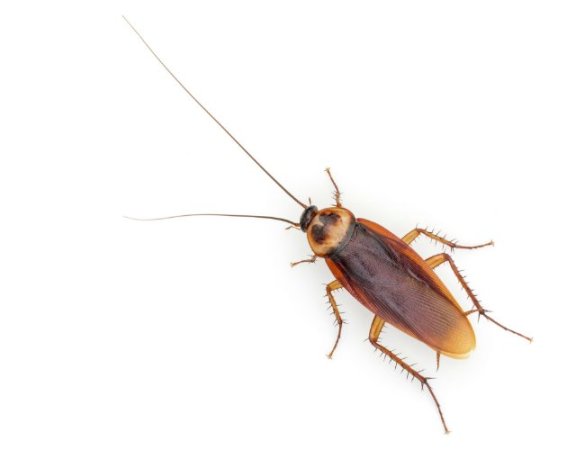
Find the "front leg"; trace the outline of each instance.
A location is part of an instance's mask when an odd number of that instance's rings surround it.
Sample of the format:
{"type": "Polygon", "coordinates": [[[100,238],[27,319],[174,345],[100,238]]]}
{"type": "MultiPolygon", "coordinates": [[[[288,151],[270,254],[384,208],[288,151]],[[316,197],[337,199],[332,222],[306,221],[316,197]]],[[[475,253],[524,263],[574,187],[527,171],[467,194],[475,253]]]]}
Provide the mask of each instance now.
{"type": "Polygon", "coordinates": [[[335,181],[331,173],[330,168],[328,168],[325,170],[328,176],[334,187],[334,197],[336,205],[336,207],[342,207],[341,200],[341,193],[336,182],[335,181]]]}
{"type": "Polygon", "coordinates": [[[310,258],[293,262],[290,263],[291,267],[294,267],[299,264],[304,263],[315,263],[317,259],[317,255],[314,255],[310,257],[310,258]]]}

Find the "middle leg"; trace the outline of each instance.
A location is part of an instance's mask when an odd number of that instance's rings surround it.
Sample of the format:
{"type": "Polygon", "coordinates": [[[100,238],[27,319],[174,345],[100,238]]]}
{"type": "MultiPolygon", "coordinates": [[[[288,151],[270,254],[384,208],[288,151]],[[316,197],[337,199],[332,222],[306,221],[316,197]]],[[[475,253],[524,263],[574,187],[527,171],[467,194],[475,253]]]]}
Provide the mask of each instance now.
{"type": "Polygon", "coordinates": [[[478,245],[468,246],[458,244],[455,240],[449,240],[433,232],[422,228],[415,228],[404,236],[402,240],[408,244],[410,244],[418,237],[422,234],[428,237],[432,240],[439,242],[448,247],[452,249],[476,249],[488,246],[493,246],[495,242],[491,241],[486,243],[478,245]]]}
{"type": "Polygon", "coordinates": [[[338,331],[335,342],[332,349],[328,354],[328,358],[332,358],[333,354],[336,349],[340,339],[342,328],[344,322],[335,299],[332,293],[334,291],[343,288],[342,284],[337,280],[335,280],[326,285],[326,296],[327,296],[334,315],[338,326],[338,331]]]}

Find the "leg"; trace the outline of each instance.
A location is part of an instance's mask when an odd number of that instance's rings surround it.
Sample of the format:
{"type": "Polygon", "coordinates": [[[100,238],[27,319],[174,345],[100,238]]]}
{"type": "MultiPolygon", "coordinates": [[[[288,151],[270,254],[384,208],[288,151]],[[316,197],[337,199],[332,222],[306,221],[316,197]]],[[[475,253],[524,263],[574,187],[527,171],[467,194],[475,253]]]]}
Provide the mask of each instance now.
{"type": "Polygon", "coordinates": [[[492,245],[494,245],[493,241],[478,245],[470,246],[459,245],[456,241],[451,241],[433,232],[420,228],[415,228],[404,236],[402,240],[408,244],[410,244],[421,234],[425,235],[431,239],[439,242],[453,249],[457,248],[462,249],[476,249],[492,245]]]}
{"type": "Polygon", "coordinates": [[[342,328],[343,323],[344,323],[334,297],[333,298],[332,292],[342,288],[342,284],[338,280],[334,280],[326,286],[326,294],[327,296],[338,326],[338,331],[334,345],[332,349],[327,356],[331,359],[340,339],[342,328]]]}
{"type": "Polygon", "coordinates": [[[302,260],[290,263],[291,267],[293,267],[299,264],[304,263],[315,263],[317,259],[317,257],[318,256],[314,255],[313,256],[307,259],[302,260]]]}
{"type": "Polygon", "coordinates": [[[463,276],[458,269],[450,255],[446,253],[442,253],[431,257],[426,260],[432,270],[434,269],[444,262],[448,262],[456,277],[473,303],[475,309],[468,312],[468,314],[476,312],[501,328],[525,339],[531,342],[532,338],[526,336],[520,333],[506,327],[487,315],[487,311],[482,306],[474,293],[465,280],[463,276]]]}
{"type": "Polygon", "coordinates": [[[426,387],[430,394],[438,410],[442,424],[446,433],[449,433],[440,405],[428,381],[429,378],[423,376],[411,366],[406,363],[403,359],[377,342],[385,323],[379,316],[375,316],[371,326],[369,337],[371,344],[385,355],[389,357],[399,366],[414,378],[421,382],[421,388],[426,387]]]}
{"type": "Polygon", "coordinates": [[[341,207],[341,194],[339,189],[337,185],[332,176],[329,168],[325,170],[331,181],[335,189],[334,196],[336,204],[337,207],[341,207]]]}

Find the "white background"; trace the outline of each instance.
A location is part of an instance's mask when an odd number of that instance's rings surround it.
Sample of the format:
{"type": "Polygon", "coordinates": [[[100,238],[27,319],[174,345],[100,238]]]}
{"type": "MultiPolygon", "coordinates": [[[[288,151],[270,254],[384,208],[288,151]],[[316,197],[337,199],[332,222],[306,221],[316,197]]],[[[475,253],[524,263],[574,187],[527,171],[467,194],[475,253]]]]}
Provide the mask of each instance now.
{"type": "MultiPolygon", "coordinates": [[[[583,384],[583,168],[585,101],[585,17],[581,1],[481,1],[357,2],[197,2],[148,4],[144,2],[25,2],[0,9],[0,445],[2,449],[156,449],[443,448],[582,448],[583,384]],[[444,359],[437,375],[431,350],[388,327],[383,341],[428,370],[453,433],[445,436],[429,395],[375,355],[366,340],[372,315],[343,291],[337,295],[348,322],[333,361],[325,357],[336,334],[322,294],[331,277],[323,262],[290,269],[289,263],[310,253],[304,236],[276,222],[209,218],[143,223],[124,220],[123,214],[145,217],[190,212],[268,213],[297,220],[302,210],[268,180],[166,74],[120,17],[125,13],[204,104],[295,194],[323,206],[330,203],[331,188],[322,169],[331,165],[349,209],[402,235],[418,224],[439,228],[466,244],[495,239],[496,247],[454,255],[486,307],[501,321],[536,338],[531,345],[483,321],[475,326],[479,345],[468,360],[444,359]]],[[[467,308],[470,304],[446,267],[438,271],[467,308]]],[[[420,238],[415,247],[426,256],[441,249],[420,238]]]]}

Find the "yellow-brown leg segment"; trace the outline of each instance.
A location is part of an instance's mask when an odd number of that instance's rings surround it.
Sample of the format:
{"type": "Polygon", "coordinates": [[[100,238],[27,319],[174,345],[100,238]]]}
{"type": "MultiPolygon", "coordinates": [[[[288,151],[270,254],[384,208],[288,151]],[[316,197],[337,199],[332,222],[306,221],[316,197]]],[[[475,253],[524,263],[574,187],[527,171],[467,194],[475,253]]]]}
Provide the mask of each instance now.
{"type": "Polygon", "coordinates": [[[371,344],[385,355],[389,357],[399,366],[414,378],[421,382],[421,388],[426,387],[430,394],[438,410],[445,433],[449,433],[449,430],[447,426],[439,403],[429,383],[429,377],[425,377],[419,372],[409,365],[400,357],[377,342],[385,323],[381,317],[375,316],[371,326],[369,337],[371,344]]]}
{"type": "Polygon", "coordinates": [[[448,247],[452,249],[476,249],[488,246],[494,245],[493,240],[483,244],[470,246],[459,245],[456,241],[449,240],[435,233],[422,228],[415,228],[404,236],[402,240],[408,244],[410,244],[418,237],[422,234],[428,237],[432,240],[439,242],[448,247]]]}
{"type": "Polygon", "coordinates": [[[339,189],[338,186],[334,180],[330,171],[330,168],[326,168],[326,172],[330,179],[334,187],[335,192],[334,193],[334,197],[336,204],[337,207],[341,207],[341,194],[339,189]]]}
{"type": "Polygon", "coordinates": [[[339,289],[343,287],[341,283],[337,280],[335,280],[326,285],[326,293],[338,326],[338,330],[335,342],[332,349],[328,354],[328,358],[332,358],[333,354],[336,349],[340,339],[342,329],[343,321],[342,317],[332,292],[339,289]]]}
{"type": "Polygon", "coordinates": [[[465,279],[458,269],[450,255],[446,253],[440,253],[425,260],[433,270],[434,269],[443,263],[448,262],[456,277],[473,303],[475,309],[468,312],[470,314],[476,312],[501,328],[527,340],[532,343],[532,338],[528,337],[505,326],[495,320],[488,315],[486,310],[482,306],[474,293],[465,280],[465,279]]]}
{"type": "Polygon", "coordinates": [[[291,267],[294,267],[299,264],[304,263],[315,263],[317,259],[317,257],[318,256],[314,255],[313,256],[307,259],[302,260],[290,263],[291,267]]]}

